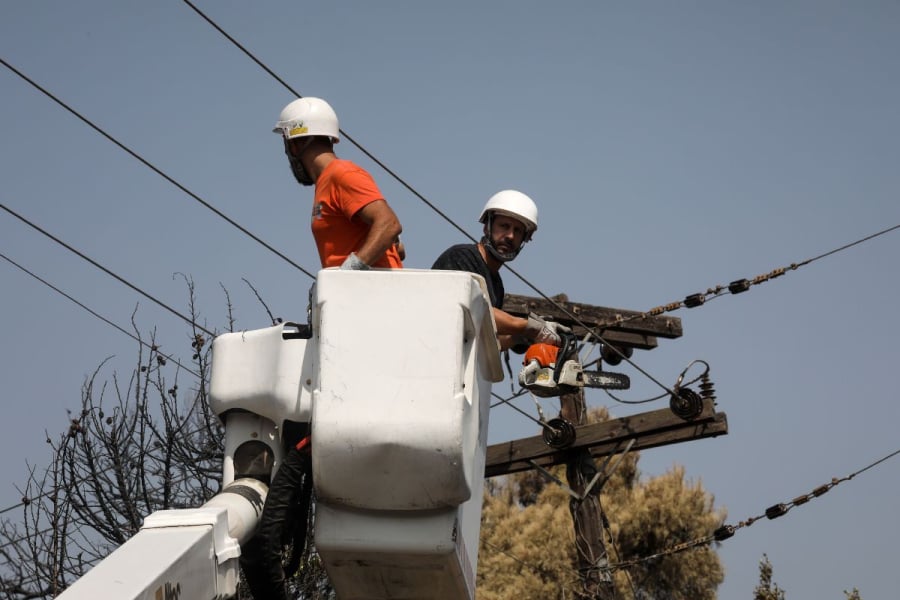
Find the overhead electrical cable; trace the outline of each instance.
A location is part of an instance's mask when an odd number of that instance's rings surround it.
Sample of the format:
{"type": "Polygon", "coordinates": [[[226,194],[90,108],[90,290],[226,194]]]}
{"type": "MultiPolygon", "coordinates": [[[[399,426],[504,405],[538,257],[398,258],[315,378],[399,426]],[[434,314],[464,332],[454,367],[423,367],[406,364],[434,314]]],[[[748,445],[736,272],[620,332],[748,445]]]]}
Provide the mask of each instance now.
{"type": "Polygon", "coordinates": [[[650,555],[609,564],[605,569],[611,571],[630,567],[662,557],[716,542],[721,542],[731,537],[740,529],[748,527],[765,517],[769,520],[773,520],[784,515],[793,508],[805,504],[811,500],[821,496],[841,483],[851,480],[858,475],[900,454],[899,449],[842,478],[832,478],[830,482],[817,487],[810,492],[796,497],[788,502],[775,504],[766,509],[764,513],[741,521],[736,525],[723,525],[715,530],[711,535],[674,545],[664,550],[650,555]]]}
{"type": "Polygon", "coordinates": [[[615,326],[635,320],[659,315],[677,310],[683,307],[690,308],[696,308],[727,293],[734,295],[748,291],[752,286],[764,283],[819,260],[898,229],[900,229],[900,224],[898,224],[803,261],[774,269],[768,273],[762,274],[750,279],[738,279],[727,285],[717,285],[707,289],[705,293],[696,293],[687,296],[682,300],[655,307],[647,311],[627,317],[619,317],[597,328],[601,329],[610,326],[615,326]]]}
{"type": "MultiPolygon", "coordinates": [[[[732,282],[732,284],[728,286],[716,286],[718,287],[708,289],[705,294],[696,294],[688,297],[682,302],[666,305],[661,312],[667,312],[683,306],[690,308],[702,305],[704,301],[718,297],[726,291],[726,290],[733,294],[741,293],[747,289],[742,289],[745,285],[748,290],[750,285],[756,285],[783,275],[788,270],[795,270],[801,266],[804,266],[814,261],[825,257],[845,249],[873,238],[891,231],[900,227],[900,225],[895,226],[852,243],[844,246],[800,263],[795,263],[785,268],[775,270],[768,274],[760,276],[751,280],[740,280],[737,282],[732,282]],[[739,285],[735,288],[740,291],[735,291],[731,289],[731,286],[739,282],[739,285]],[[679,305],[675,308],[671,308],[675,304],[679,305]],[[712,295],[712,298],[707,297],[712,295]]],[[[863,472],[886,460],[896,454],[900,453],[900,449],[898,451],[852,474],[848,477],[838,480],[833,479],[831,484],[817,488],[810,494],[796,498],[791,503],[776,505],[767,509],[766,514],[755,517],[746,522],[741,522],[735,529],[751,525],[754,521],[762,518],[762,516],[766,516],[770,519],[773,519],[783,515],[794,506],[798,506],[807,502],[813,497],[817,497],[826,492],[832,487],[842,482],[853,478],[854,476],[863,472]],[[770,515],[770,511],[773,513],[770,515]]],[[[268,249],[274,252],[310,277],[314,278],[314,276],[292,261],[257,238],[252,234],[244,229],[239,225],[220,212],[216,209],[206,203],[201,199],[179,184],[132,152],[115,140],[97,128],[91,123],[72,111],[67,106],[63,105],[68,110],[96,129],[105,136],[131,154],[136,158],[152,169],[172,183],[209,208],[214,212],[240,229],[245,233],[263,245],[268,249]]],[[[345,137],[353,144],[357,146],[361,151],[380,166],[414,194],[427,204],[434,210],[465,235],[471,240],[476,241],[453,221],[449,219],[439,210],[435,207],[417,192],[396,175],[367,151],[358,144],[344,132],[345,137]]],[[[549,301],[554,302],[535,287],[522,276],[511,268],[507,266],[509,270],[532,289],[549,301]]],[[[121,279],[119,277],[93,262],[92,260],[69,248],[70,249],[95,265],[134,289],[145,295],[142,291],[121,279]]],[[[650,316],[661,313],[654,313],[649,311],[628,319],[623,319],[627,321],[636,318],[650,316]]],[[[188,0],[184,0],[187,4],[212,24],[212,22],[202,13],[188,0]]],[[[223,31],[221,32],[230,39],[243,50],[243,47],[242,47],[223,31]]],[[[282,81],[278,78],[266,67],[257,61],[259,64],[280,81],[282,81]]],[[[160,302],[149,296],[146,296],[158,304],[160,304],[160,302]]],[[[624,563],[619,563],[616,567],[621,568],[621,565],[629,566],[624,563]]],[[[68,248],[65,244],[50,236],[50,237],[68,248]]],[[[171,312],[175,312],[166,306],[161,304],[165,308],[171,312]]],[[[88,310],[103,320],[106,320],[88,309],[88,310]]],[[[617,324],[621,321],[615,321],[609,325],[613,325],[617,324]]],[[[12,69],[4,60],[3,62],[4,65],[12,69]]],[[[185,317],[177,313],[174,313],[183,318],[185,317]]],[[[10,212],[5,206],[1,207],[10,212]]],[[[218,29],[220,29],[214,23],[213,25],[218,29]]],[[[203,330],[212,335],[210,331],[203,330]]],[[[602,341],[603,341],[600,336],[596,336],[602,341]]],[[[56,100],[53,96],[49,96],[53,99],[56,100]]],[[[641,372],[647,375],[642,369],[641,372]]],[[[256,59],[251,55],[250,55],[255,61],[256,59]]],[[[19,217],[14,212],[13,215],[19,217]]],[[[622,357],[629,361],[627,357],[622,357]]],[[[0,255],[7,260],[5,256],[0,255]]],[[[563,312],[569,313],[563,309],[563,312]]],[[[664,385],[663,388],[668,390],[664,385]]],[[[38,228],[43,233],[47,234],[38,228]]],[[[14,72],[19,73],[13,69],[14,72]]],[[[281,82],[286,86],[288,85],[281,82]]]]}
{"type": "MultiPolygon", "coordinates": [[[[478,241],[409,184],[342,129],[339,129],[340,133],[351,143],[399,183],[451,225],[459,231],[473,243],[478,241]]],[[[304,97],[283,79],[189,0],[182,0],[195,12],[261,68],[295,96],[299,98],[304,97]]],[[[508,263],[504,263],[504,267],[531,289],[545,300],[549,302],[573,321],[592,333],[595,338],[602,343],[607,343],[602,336],[584,323],[574,314],[548,295],[543,292],[522,275],[510,267],[508,263]]],[[[631,358],[620,353],[621,358],[630,364],[638,371],[669,394],[674,394],[674,392],[634,362],[631,358]]],[[[618,350],[611,345],[614,351],[618,350]]]]}
{"type": "MultiPolygon", "coordinates": [[[[175,364],[180,368],[202,380],[201,375],[189,367],[184,365],[173,357],[160,351],[157,345],[150,344],[93,310],[84,304],[2,253],[0,253],[0,257],[35,279],[74,303],[97,318],[123,333],[158,355],[175,364]]],[[[19,503],[0,510],[0,515],[19,507],[24,506],[48,494],[49,492],[30,498],[25,498],[19,503]]],[[[183,423],[176,429],[176,433],[183,429],[196,406],[196,400],[183,419],[183,423]]],[[[194,435],[203,429],[199,429],[186,435],[194,435]]],[[[191,324],[196,327],[196,322],[191,324]]]]}
{"type": "MultiPolygon", "coordinates": [[[[30,84],[134,157],[178,187],[183,191],[258,242],[312,278],[314,276],[196,195],[88,120],[1,58],[0,62],[30,84]]],[[[530,288],[575,322],[587,329],[596,340],[607,345],[624,360],[670,395],[674,392],[616,348],[614,344],[610,344],[597,332],[604,327],[592,328],[587,326],[576,316],[554,299],[547,295],[509,265],[505,264],[506,268],[530,288]]],[[[341,130],[346,139],[355,146],[392,177],[473,242],[476,240],[432,203],[379,160],[348,134],[341,130]]],[[[266,72],[297,97],[303,97],[266,65],[191,2],[187,0],[183,0],[186,4],[266,72]]],[[[698,306],[704,302],[706,295],[696,294],[686,298],[683,302],[670,304],[608,325],[613,325],[642,316],[650,316],[678,308],[683,304],[688,307],[698,306]]],[[[864,239],[791,267],[796,268],[840,250],[865,241],[864,239]]],[[[756,278],[750,285],[776,277],[784,273],[777,270],[769,275],[756,278]]],[[[720,293],[724,288],[720,285],[716,293],[720,293]]],[[[881,233],[900,227],[899,225],[881,233]]],[[[736,284],[741,282],[732,282],[732,288],[736,284]]],[[[879,233],[865,239],[870,239],[879,233]]]]}
{"type": "MultiPolygon", "coordinates": [[[[372,154],[344,130],[339,128],[341,135],[416,197],[423,202],[452,226],[473,242],[477,241],[461,227],[386,165],[372,154]]],[[[182,0],[195,12],[261,68],[295,96],[299,98],[304,97],[264,63],[189,0],[182,0]]]]}
{"type": "MultiPolygon", "coordinates": [[[[17,508],[27,506],[40,499],[55,494],[55,490],[51,489],[30,497],[24,497],[21,501],[0,510],[0,515],[11,511],[17,508]]],[[[197,399],[192,404],[189,411],[181,419],[183,423],[173,430],[172,434],[179,434],[190,419],[197,404],[197,399]]],[[[173,485],[180,485],[196,477],[196,474],[182,473],[181,477],[171,480],[173,485]]],[[[184,437],[190,437],[209,430],[208,426],[204,425],[183,434],[184,437]]],[[[86,474],[72,483],[78,485],[97,478],[95,474],[86,474]]],[[[0,545],[0,549],[18,541],[23,541],[32,536],[26,535],[16,540],[8,541],[0,545]]],[[[49,436],[47,442],[50,443],[49,436]]]]}
{"type": "MultiPolygon", "coordinates": [[[[675,545],[654,554],[608,564],[600,569],[606,571],[613,571],[628,568],[663,557],[728,539],[734,535],[738,529],[748,527],[765,517],[771,520],[786,514],[791,508],[805,504],[814,498],[820,497],[834,487],[849,480],[899,454],[899,449],[842,478],[834,478],[828,483],[817,487],[809,493],[801,495],[786,503],[780,503],[767,508],[763,514],[741,521],[737,526],[725,525],[718,528],[713,534],[675,545]]],[[[482,543],[509,556],[523,565],[540,574],[542,570],[510,554],[501,548],[482,539],[482,543]]]]}
{"type": "MultiPolygon", "coordinates": [[[[63,291],[1,253],[0,257],[35,279],[71,301],[94,316],[136,341],[156,355],[158,361],[161,357],[166,361],[171,361],[180,368],[193,375],[202,382],[203,377],[193,369],[184,365],[171,355],[161,352],[158,345],[149,343],[106,318],[63,291]]],[[[196,399],[191,405],[189,412],[185,416],[181,425],[175,433],[179,433],[187,423],[197,405],[196,399]]],[[[192,327],[197,325],[193,322],[192,327]]]]}
{"type": "MultiPolygon", "coordinates": [[[[516,270],[504,263],[504,267],[508,270],[527,286],[589,332],[600,342],[606,344],[624,360],[670,395],[674,392],[639,366],[630,358],[616,348],[615,344],[610,344],[597,332],[604,327],[591,328],[587,326],[575,315],[554,299],[547,295],[516,270]]],[[[404,187],[470,240],[475,243],[478,241],[431,202],[342,129],[341,134],[352,144],[404,187]]],[[[274,71],[200,9],[190,0],[182,1],[230,42],[292,94],[299,98],[304,97],[274,71]]],[[[702,304],[706,297],[696,294],[679,303],[675,303],[650,311],[609,323],[608,326],[639,318],[644,318],[672,310],[683,305],[690,307],[702,304]]],[[[794,269],[892,230],[900,227],[898,225],[886,230],[790,267],[794,269]]],[[[779,273],[774,272],[751,281],[750,285],[763,282],[783,274],[784,269],[779,273]]],[[[724,289],[720,285],[716,293],[720,293],[724,289]]],[[[734,281],[731,285],[739,283],[734,281]]]]}
{"type": "Polygon", "coordinates": [[[0,257],[30,276],[72,302],[92,315],[136,341],[140,344],[164,357],[186,371],[199,378],[200,374],[188,367],[182,364],[170,355],[160,352],[157,346],[152,345],[110,320],[93,310],[73,297],[0,252],[0,257]]]}
{"type": "MultiPolygon", "coordinates": [[[[0,63],[62,107],[109,140],[181,190],[275,254],[311,278],[315,279],[314,275],[268,244],[181,184],[89,120],[13,66],[1,57],[0,63]]],[[[344,136],[399,182],[472,241],[477,241],[473,237],[376,158],[367,151],[350,136],[341,130],[344,136]]],[[[606,343],[603,337],[585,324],[578,318],[555,300],[544,293],[520,274],[508,266],[504,265],[517,277],[538,294],[591,333],[599,342],[606,343]]],[[[204,14],[187,0],[183,0],[192,8],[263,68],[296,95],[302,97],[273,72],[204,14]]],[[[669,394],[675,393],[629,358],[620,352],[622,358],[642,374],[669,394]]],[[[619,350],[611,346],[615,352],[619,350]]]]}
{"type": "Polygon", "coordinates": [[[216,336],[213,332],[199,325],[192,319],[181,313],[123,278],[117,274],[55,236],[51,234],[26,218],[17,213],[0,202],[0,208],[21,221],[91,264],[101,270],[169,312],[212,337],[216,336]]]}
{"type": "Polygon", "coordinates": [[[0,57],[0,63],[53,101],[127,153],[183,192],[274,254],[311,278],[316,279],[313,274],[257,236],[233,219],[183,185],[88,119],[75,110],[13,66],[4,59],[0,57]]]}

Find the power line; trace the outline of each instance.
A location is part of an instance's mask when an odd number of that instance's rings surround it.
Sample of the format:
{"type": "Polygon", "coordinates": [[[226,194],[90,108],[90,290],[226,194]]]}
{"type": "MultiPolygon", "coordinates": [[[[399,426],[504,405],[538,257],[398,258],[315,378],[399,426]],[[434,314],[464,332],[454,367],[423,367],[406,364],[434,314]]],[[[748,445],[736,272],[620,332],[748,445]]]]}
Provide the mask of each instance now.
{"type": "Polygon", "coordinates": [[[783,516],[793,508],[805,504],[811,500],[820,497],[841,483],[848,481],[860,474],[900,454],[900,448],[860,469],[842,478],[834,478],[828,483],[818,486],[810,492],[796,497],[788,502],[775,504],[766,509],[764,513],[741,521],[736,525],[723,525],[715,530],[711,535],[678,544],[651,555],[610,564],[604,568],[610,571],[627,568],[652,560],[716,542],[721,542],[731,537],[739,530],[750,526],[765,517],[770,520],[783,516]]]}
{"type": "MultiPolygon", "coordinates": [[[[899,449],[842,478],[834,478],[828,483],[818,486],[810,492],[796,497],[789,502],[776,504],[767,508],[764,513],[739,522],[736,526],[724,524],[710,535],[675,545],[654,554],[609,564],[599,569],[611,572],[616,570],[625,569],[653,560],[717,542],[721,542],[733,536],[739,529],[748,527],[765,517],[772,520],[784,515],[795,507],[803,505],[813,499],[823,495],[841,483],[848,481],[899,454],[899,449]]],[[[497,546],[484,540],[483,543],[509,556],[518,562],[538,573],[543,571],[512,555],[497,546]]]]}
{"type": "MultiPolygon", "coordinates": [[[[898,227],[900,227],[900,225],[899,225],[887,230],[886,230],[878,234],[873,235],[863,239],[843,247],[824,254],[817,257],[813,259],[811,259],[799,264],[793,264],[789,267],[792,271],[793,270],[797,269],[799,266],[803,266],[820,258],[823,258],[829,255],[857,244],[877,236],[897,228],[898,227]]],[[[749,285],[756,285],[765,281],[768,281],[769,279],[773,279],[776,277],[783,275],[786,270],[787,269],[783,269],[779,270],[782,272],[776,274],[777,271],[780,271],[777,269],[774,271],[764,276],[760,276],[760,277],[764,277],[763,279],[757,278],[749,282],[749,285]],[[756,280],[759,279],[759,281],[756,280]]],[[[354,141],[348,136],[345,133],[345,137],[352,143],[358,147],[368,156],[377,163],[382,166],[385,170],[393,175],[393,173],[385,167],[376,159],[369,154],[365,149],[361,147],[354,141]]],[[[704,296],[708,296],[712,294],[713,298],[703,298],[704,300],[713,299],[723,293],[724,293],[722,286],[718,286],[715,290],[716,291],[707,290],[707,292],[704,296]]],[[[546,298],[540,291],[529,283],[520,275],[511,269],[509,270],[515,274],[533,289],[546,298]]],[[[451,221],[449,222],[455,227],[461,231],[470,239],[474,241],[474,240],[475,239],[470,236],[457,225],[451,221]]],[[[680,302],[678,308],[682,308],[680,307],[683,306],[690,308],[691,307],[693,307],[686,303],[687,298],[686,301],[680,302]]],[[[187,0],[184,1],[195,10],[198,10],[187,0]]],[[[298,266],[299,269],[311,277],[313,276],[298,266]]],[[[421,199],[431,206],[431,204],[426,200],[420,196],[421,199]]],[[[413,190],[407,186],[412,192],[418,196],[418,193],[413,190]]],[[[405,185],[406,185],[403,181],[398,178],[396,179],[405,185]]],[[[443,213],[441,213],[435,208],[436,211],[443,216],[443,213]]],[[[646,315],[650,315],[651,313],[647,312],[649,313],[643,313],[646,315]]],[[[740,292],[730,292],[734,294],[737,293],[742,293],[740,292]]],[[[866,468],[870,468],[875,465],[870,465],[870,466],[866,468]]],[[[885,458],[881,460],[885,460],[889,457],[885,457],[885,458]]],[[[205,17],[201,12],[200,15],[205,17]]],[[[264,65],[260,65],[263,66],[265,69],[264,65]]],[[[745,290],[740,290],[743,291],[747,291],[745,290]]],[[[773,517],[768,517],[771,518],[775,518],[773,517]]],[[[271,75],[271,71],[269,71],[270,73],[271,75]]],[[[226,218],[227,221],[227,217],[223,217],[226,218]]],[[[670,310],[674,310],[676,309],[672,309],[670,310]]],[[[190,195],[190,192],[186,192],[189,193],[190,195]]],[[[151,168],[153,168],[152,165],[151,168]]]]}
{"type": "MultiPolygon", "coordinates": [[[[344,129],[338,129],[344,138],[358,149],[416,197],[423,202],[452,226],[473,242],[477,241],[461,227],[380,160],[372,154],[352,137],[344,129]]],[[[304,97],[264,63],[189,0],[182,0],[195,12],[249,58],[290,92],[298,98],[304,97]]]]}
{"type": "MultiPolygon", "coordinates": [[[[161,176],[256,241],[312,278],[312,274],[231,219],[87,119],[0,57],[2,64],[78,118],[161,176]]],[[[797,264],[793,264],[789,267],[778,269],[750,280],[738,280],[729,284],[727,289],[733,294],[744,292],[751,286],[764,282],[784,274],[788,268],[795,269],[900,227],[896,226],[797,264]]],[[[727,288],[721,285],[710,289],[704,294],[700,293],[691,295],[680,301],[661,306],[628,318],[620,318],[607,325],[613,325],[648,316],[653,316],[678,309],[684,306],[690,308],[702,305],[710,294],[715,298],[727,288]]],[[[345,138],[449,223],[472,241],[476,240],[426,198],[384,164],[342,129],[345,138]]],[[[302,97],[299,93],[189,0],[182,0],[193,10],[266,72],[297,97],[302,97]]],[[[508,264],[503,265],[530,288],[574,321],[583,326],[600,342],[606,344],[605,339],[596,332],[604,327],[592,328],[588,327],[556,301],[548,296],[508,264]]],[[[625,355],[620,353],[620,357],[670,395],[674,392],[625,355]]],[[[607,344],[616,352],[615,346],[607,344]]]]}
{"type": "MultiPolygon", "coordinates": [[[[42,87],[6,61],[0,57],[1,63],[20,77],[119,147],[225,220],[277,255],[291,264],[311,278],[315,278],[312,274],[253,234],[156,167],[42,87]]],[[[536,293],[549,302],[575,322],[584,327],[600,342],[608,345],[636,370],[658,386],[668,395],[673,395],[673,391],[630,358],[609,343],[593,328],[587,326],[581,320],[507,264],[503,264],[506,268],[536,293]]],[[[392,177],[473,242],[477,241],[426,198],[344,131],[339,130],[346,139],[355,146],[392,177]]],[[[303,97],[273,71],[203,12],[188,0],[182,0],[191,8],[252,60],[297,97],[303,97]]]]}
{"type": "MultiPolygon", "coordinates": [[[[340,133],[350,142],[404,187],[428,206],[471,241],[478,241],[440,210],[436,206],[343,130],[341,128],[340,133]]],[[[295,96],[299,99],[302,95],[207,15],[189,0],[182,1],[249,58],[295,96]]],[[[504,263],[504,267],[536,293],[560,310],[575,322],[584,327],[600,342],[606,344],[606,340],[596,331],[603,329],[587,327],[578,317],[547,295],[507,263],[504,263]]],[[[614,345],[607,344],[634,368],[670,395],[675,393],[638,365],[633,360],[617,350],[614,345]]],[[[877,236],[900,227],[898,225],[892,228],[806,261],[797,266],[791,265],[794,269],[877,236]]],[[[705,296],[696,295],[687,297],[680,305],[691,306],[692,302],[704,303],[705,296]]],[[[784,270],[777,274],[770,274],[762,279],[756,278],[750,285],[759,283],[783,274],[784,270]]],[[[634,316],[627,320],[650,316],[655,313],[649,312],[634,316]]],[[[671,310],[672,305],[666,305],[671,310]]],[[[739,282],[732,282],[732,286],[739,282]]]]}
{"type": "MultiPolygon", "coordinates": [[[[245,229],[147,161],[63,102],[1,58],[2,64],[108,139],[202,204],[255,240],[280,256],[312,278],[314,276],[245,229]]],[[[412,193],[472,241],[476,240],[410,185],[354,139],[346,131],[340,130],[344,137],[412,193]]],[[[302,96],[256,56],[204,13],[189,0],[183,0],[186,4],[266,72],[297,97],[302,96]]],[[[617,323],[645,316],[652,316],[683,305],[689,307],[700,306],[709,294],[718,295],[724,291],[724,286],[709,289],[706,294],[695,294],[678,303],[674,303],[625,319],[620,319],[617,323]]],[[[738,294],[746,289],[740,289],[740,285],[751,286],[782,275],[787,270],[783,268],[750,281],[742,280],[730,283],[729,292],[738,294]]],[[[503,265],[533,290],[580,324],[585,325],[581,321],[508,265],[503,265]]],[[[808,260],[798,264],[792,264],[789,268],[794,269],[892,230],[900,227],[899,225],[889,229],[808,260]]],[[[671,390],[627,357],[623,356],[626,361],[670,395],[671,390]]],[[[591,328],[587,328],[601,343],[606,341],[591,328]]]]}
{"type": "MultiPolygon", "coordinates": [[[[2,509],[0,509],[0,514],[4,514],[18,508],[30,505],[34,502],[55,493],[53,488],[49,490],[30,497],[24,497],[20,502],[2,509]]],[[[194,409],[199,399],[199,398],[193,402],[190,410],[182,418],[182,424],[173,430],[172,435],[179,434],[182,428],[188,423],[194,409]]],[[[176,479],[171,479],[172,485],[180,485],[192,479],[197,479],[196,475],[188,474],[176,479]]],[[[90,474],[86,473],[79,479],[73,482],[75,486],[92,480],[97,481],[97,474],[90,474]]],[[[27,534],[18,538],[10,540],[0,544],[0,550],[12,544],[26,540],[32,536],[27,534]]],[[[183,435],[188,437],[196,435],[209,428],[205,425],[184,434],[183,435]]],[[[50,443],[49,436],[48,443],[50,443]]]]}
{"type": "Polygon", "coordinates": [[[659,315],[677,310],[683,307],[694,308],[704,305],[706,301],[713,300],[727,293],[735,295],[748,291],[752,286],[764,283],[819,260],[898,229],[900,229],[900,223],[893,226],[803,261],[774,269],[767,273],[759,275],[751,279],[738,279],[727,285],[717,285],[707,289],[705,293],[697,293],[686,296],[683,300],[655,307],[645,312],[635,314],[626,318],[619,316],[614,320],[602,325],[598,329],[622,324],[631,321],[659,315]]]}
{"type": "Polygon", "coordinates": [[[212,337],[216,336],[213,332],[195,323],[195,321],[174,309],[97,262],[86,255],[40,227],[26,218],[20,215],[0,202],[0,208],[47,237],[106,273],[125,285],[147,298],[169,312],[212,337]]]}
{"type": "MultiPolygon", "coordinates": [[[[81,302],[0,252],[0,257],[27,274],[71,301],[97,318],[123,333],[158,355],[174,364],[201,380],[202,376],[173,357],[160,351],[158,346],[150,344],[90,308],[81,302]]],[[[0,510],[0,515],[27,504],[46,495],[46,493],[30,498],[26,498],[16,504],[0,510]]],[[[177,434],[186,424],[197,404],[197,399],[192,404],[189,412],[184,416],[182,424],[176,430],[177,434]]],[[[202,430],[198,429],[186,435],[193,435],[202,430]]],[[[192,326],[198,326],[192,322],[192,326]]],[[[6,545],[0,545],[1,549],[6,545]]]]}
{"type": "MultiPolygon", "coordinates": [[[[554,306],[573,321],[586,329],[596,340],[607,345],[623,359],[640,373],[659,387],[668,395],[675,395],[675,392],[640,366],[633,360],[617,349],[614,344],[608,344],[599,332],[603,328],[593,328],[586,325],[574,314],[544,292],[508,264],[504,262],[503,266],[527,286],[544,299],[554,306]]],[[[398,182],[472,242],[478,241],[440,210],[431,202],[366,149],[341,128],[340,133],[351,143],[398,182]]],[[[299,99],[303,96],[231,35],[189,0],[182,1],[256,64],[277,81],[286,89],[299,99]]]]}
{"type": "MultiPolygon", "coordinates": [[[[268,244],[152,164],[75,110],[0,57],[0,63],[62,107],[136,159],[222,218],[296,268],[311,278],[315,279],[314,275],[268,244]]],[[[342,130],[342,134],[383,169],[472,241],[477,241],[435,206],[342,130]]],[[[588,326],[554,299],[544,293],[510,266],[504,265],[512,273],[543,298],[555,306],[575,322],[584,327],[600,342],[606,343],[605,339],[592,328],[588,326]]],[[[296,95],[301,97],[279,77],[198,9],[190,4],[189,0],[183,0],[244,52],[296,95]]],[[[622,358],[638,371],[670,395],[675,393],[628,357],[621,354],[622,358]]]]}
{"type": "Polygon", "coordinates": [[[160,352],[157,346],[148,343],[90,308],[60,289],[0,252],[0,257],[30,276],[69,300],[92,315],[133,339],[142,345],[171,361],[186,371],[200,378],[200,374],[188,367],[182,364],[176,359],[169,355],[160,352]]]}
{"type": "Polygon", "coordinates": [[[311,278],[315,279],[314,275],[241,225],[214,206],[206,201],[114,137],[75,110],[13,66],[0,56],[0,63],[70,113],[83,122],[127,153],[183,192],[274,254],[311,278]]]}
{"type": "MultiPolygon", "coordinates": [[[[473,237],[403,179],[349,135],[343,129],[339,129],[340,133],[352,144],[415,196],[471,241],[478,241],[473,237]]],[[[182,1],[228,40],[296,97],[304,97],[214,21],[197,7],[189,0],[182,1]]],[[[569,311],[558,302],[543,292],[522,275],[510,267],[507,262],[502,265],[526,285],[545,300],[549,302],[573,321],[588,330],[598,340],[602,343],[606,343],[605,339],[596,331],[584,323],[574,314],[569,311]]],[[[668,394],[674,394],[674,392],[638,365],[630,358],[620,353],[621,358],[630,364],[639,372],[661,388],[668,394]]]]}
{"type": "MultiPolygon", "coordinates": [[[[340,133],[353,145],[389,175],[416,197],[472,242],[478,241],[424,196],[348,134],[345,130],[339,129],[340,133]]],[[[249,58],[290,92],[299,99],[303,96],[244,46],[189,0],[182,1],[249,58]]],[[[530,288],[546,300],[550,302],[580,325],[585,326],[578,318],[544,293],[524,277],[505,263],[506,268],[530,288]]],[[[628,358],[624,357],[627,361],[631,362],[628,358]]]]}

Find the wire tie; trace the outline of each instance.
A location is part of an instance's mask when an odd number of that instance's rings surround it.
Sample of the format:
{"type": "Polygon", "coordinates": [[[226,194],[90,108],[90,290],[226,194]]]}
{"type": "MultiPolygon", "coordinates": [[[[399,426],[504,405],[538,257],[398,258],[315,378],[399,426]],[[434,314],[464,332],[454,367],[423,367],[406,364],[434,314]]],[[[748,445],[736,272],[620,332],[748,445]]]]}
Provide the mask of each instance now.
{"type": "Polygon", "coordinates": [[[791,501],[791,504],[795,506],[799,506],[807,502],[812,498],[808,495],[801,495],[803,496],[799,496],[791,501]]]}
{"type": "Polygon", "coordinates": [[[826,493],[832,486],[828,484],[824,484],[816,488],[812,491],[813,496],[818,497],[826,493]]]}

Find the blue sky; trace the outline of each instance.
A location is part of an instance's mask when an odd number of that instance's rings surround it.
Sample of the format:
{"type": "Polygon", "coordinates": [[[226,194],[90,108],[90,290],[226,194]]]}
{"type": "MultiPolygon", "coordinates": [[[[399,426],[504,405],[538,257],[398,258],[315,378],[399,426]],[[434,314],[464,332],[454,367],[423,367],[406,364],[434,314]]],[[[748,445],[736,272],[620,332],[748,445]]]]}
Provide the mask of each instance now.
{"type": "MultiPolygon", "coordinates": [[[[894,2],[822,2],[499,2],[197,3],[203,10],[301,94],[326,98],[338,112],[344,130],[473,236],[482,204],[496,191],[512,187],[533,196],[540,208],[540,230],[512,266],[545,294],[566,293],[574,301],[639,311],[814,257],[900,223],[900,5],[894,2]]],[[[900,233],[895,231],[810,264],[739,296],[725,296],[700,308],[679,311],[685,336],[633,357],[640,367],[669,385],[694,358],[709,361],[729,435],[644,452],[639,465],[648,478],[680,463],[726,508],[732,525],[844,476],[900,448],[896,386],[900,233]]],[[[0,19],[0,56],[162,170],[306,268],[315,272],[318,262],[308,226],[310,192],[296,186],[271,127],[292,95],[181,2],[127,3],[93,0],[75,2],[6,3],[0,19]]],[[[212,328],[225,324],[224,286],[230,290],[240,328],[264,327],[268,319],[241,278],[252,281],[277,316],[302,320],[311,279],[229,225],[66,112],[7,69],[0,69],[0,186],[3,203],[177,309],[187,309],[181,272],[195,279],[200,312],[212,328]]],[[[791,598],[843,598],[842,590],[858,587],[866,600],[893,597],[900,582],[895,565],[900,457],[885,462],[775,521],[759,521],[720,546],[727,574],[720,598],[750,598],[763,552],[773,561],[776,580],[791,598]]],[[[28,464],[46,464],[45,431],[55,435],[66,427],[66,409],[78,409],[81,384],[106,356],[113,356],[101,374],[127,376],[134,364],[135,342],[0,260],[4,428],[0,504],[14,504],[28,464]]],[[[155,327],[165,349],[189,360],[188,332],[176,318],[2,212],[0,219],[0,251],[124,327],[134,318],[143,332],[155,327]]],[[[369,168],[403,223],[408,267],[427,268],[443,249],[466,238],[345,140],[336,152],[369,168]]],[[[533,423],[506,407],[492,411],[491,442],[537,434],[533,423]]],[[[622,416],[667,405],[627,406],[592,391],[588,402],[622,416]]],[[[632,400],[657,395],[658,387],[629,368],[632,400]]],[[[526,285],[507,273],[507,291],[534,295],[526,285]]]]}

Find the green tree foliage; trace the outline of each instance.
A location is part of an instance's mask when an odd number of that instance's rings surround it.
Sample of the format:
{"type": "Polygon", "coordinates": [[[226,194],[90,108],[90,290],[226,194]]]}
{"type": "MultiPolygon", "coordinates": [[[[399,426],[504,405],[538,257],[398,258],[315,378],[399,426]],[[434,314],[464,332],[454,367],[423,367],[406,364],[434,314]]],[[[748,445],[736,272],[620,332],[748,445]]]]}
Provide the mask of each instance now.
{"type": "MultiPolygon", "coordinates": [[[[478,600],[538,600],[580,598],[580,579],[576,567],[574,529],[569,507],[570,496],[561,486],[543,479],[537,472],[527,472],[489,481],[482,518],[481,545],[479,557],[477,596],[478,600]]],[[[714,508],[714,499],[699,483],[686,480],[684,468],[675,467],[663,475],[647,479],[642,478],[637,466],[639,453],[627,454],[601,491],[601,505],[609,523],[605,541],[610,564],[658,554],[678,544],[706,537],[725,522],[725,510],[714,508]]],[[[661,556],[625,569],[613,570],[617,598],[636,600],[647,598],[679,600],[715,599],[717,588],[725,576],[716,551],[708,545],[701,545],[685,551],[661,556]]],[[[599,421],[608,419],[606,411],[595,411],[590,420],[599,421]]],[[[559,468],[556,476],[564,478],[559,468]]]]}
{"type": "Polygon", "coordinates": [[[754,600],[785,600],[785,591],[773,582],[773,568],[767,556],[763,554],[763,558],[759,564],[760,581],[754,590],[754,600]]]}
{"type": "MultiPolygon", "coordinates": [[[[754,590],[753,600],[786,600],[786,595],[785,590],[781,589],[773,580],[773,568],[769,560],[767,555],[764,554],[759,564],[759,583],[754,590]]],[[[851,592],[844,591],[846,600],[862,600],[858,589],[854,588],[851,592]]]]}

